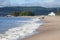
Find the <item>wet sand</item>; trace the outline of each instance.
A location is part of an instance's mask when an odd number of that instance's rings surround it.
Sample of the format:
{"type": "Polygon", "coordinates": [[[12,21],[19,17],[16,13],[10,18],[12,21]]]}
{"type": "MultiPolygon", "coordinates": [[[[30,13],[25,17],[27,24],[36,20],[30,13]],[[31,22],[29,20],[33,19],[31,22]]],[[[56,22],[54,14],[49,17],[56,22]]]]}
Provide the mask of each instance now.
{"type": "Polygon", "coordinates": [[[41,27],[36,30],[40,33],[35,35],[34,35],[23,40],[60,40],[60,16],[45,16],[45,19],[43,19],[46,23],[42,25],[41,26],[41,27]]]}

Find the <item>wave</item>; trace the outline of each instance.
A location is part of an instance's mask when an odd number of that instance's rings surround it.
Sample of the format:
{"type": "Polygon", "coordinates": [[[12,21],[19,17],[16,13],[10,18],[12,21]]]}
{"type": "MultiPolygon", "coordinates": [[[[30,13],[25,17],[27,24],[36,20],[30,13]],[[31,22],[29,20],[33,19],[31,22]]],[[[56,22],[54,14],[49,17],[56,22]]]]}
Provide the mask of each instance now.
{"type": "MultiPolygon", "coordinates": [[[[16,28],[7,29],[9,30],[4,33],[5,34],[0,34],[0,40],[18,40],[19,39],[20,40],[28,36],[30,36],[36,33],[36,29],[39,28],[40,25],[42,25],[42,23],[35,23],[38,21],[42,21],[39,19],[34,19],[36,18],[33,19],[27,23],[21,26],[19,24],[19,27],[14,27],[16,28]]],[[[17,22],[17,23],[20,22],[22,21],[18,21],[17,22]]],[[[25,21],[23,21],[23,22],[27,22],[25,21]]]]}

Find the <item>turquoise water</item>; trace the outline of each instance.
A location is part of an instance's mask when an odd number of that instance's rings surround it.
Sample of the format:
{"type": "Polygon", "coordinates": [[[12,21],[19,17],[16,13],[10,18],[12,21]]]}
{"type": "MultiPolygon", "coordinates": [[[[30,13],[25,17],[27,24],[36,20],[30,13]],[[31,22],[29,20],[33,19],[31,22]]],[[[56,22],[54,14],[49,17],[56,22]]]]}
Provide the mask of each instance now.
{"type": "Polygon", "coordinates": [[[42,23],[41,19],[35,18],[30,18],[18,17],[0,17],[0,40],[18,40],[18,39],[21,40],[22,38],[26,38],[24,37],[34,34],[37,28],[41,25],[42,25],[42,23]],[[19,39],[19,38],[20,38],[20,39],[19,39]]]}

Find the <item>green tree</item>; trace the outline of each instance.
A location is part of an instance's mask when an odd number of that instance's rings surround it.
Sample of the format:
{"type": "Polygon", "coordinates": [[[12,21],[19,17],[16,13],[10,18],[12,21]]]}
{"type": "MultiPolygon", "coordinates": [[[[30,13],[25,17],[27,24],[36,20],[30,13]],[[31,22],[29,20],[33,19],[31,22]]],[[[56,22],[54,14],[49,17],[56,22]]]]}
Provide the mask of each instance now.
{"type": "Polygon", "coordinates": [[[58,15],[60,15],[60,9],[57,14],[58,15]]]}
{"type": "Polygon", "coordinates": [[[9,15],[16,16],[34,16],[34,13],[33,13],[29,11],[25,11],[21,12],[14,12],[9,15]]]}
{"type": "Polygon", "coordinates": [[[15,16],[19,16],[19,13],[21,12],[12,12],[14,13],[10,13],[10,15],[15,16]]]}
{"type": "Polygon", "coordinates": [[[20,13],[19,16],[34,16],[34,13],[33,13],[29,11],[24,11],[20,13]]]}

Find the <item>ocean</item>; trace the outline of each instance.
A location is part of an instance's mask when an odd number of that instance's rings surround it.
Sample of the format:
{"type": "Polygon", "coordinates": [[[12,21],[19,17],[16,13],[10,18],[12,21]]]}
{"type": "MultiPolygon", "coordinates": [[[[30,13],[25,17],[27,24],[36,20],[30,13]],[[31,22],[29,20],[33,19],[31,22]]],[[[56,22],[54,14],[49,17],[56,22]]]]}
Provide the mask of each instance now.
{"type": "Polygon", "coordinates": [[[24,38],[32,35],[36,33],[37,33],[36,30],[38,28],[40,28],[38,27],[44,23],[40,20],[42,19],[34,18],[22,17],[0,17],[0,40],[20,40],[24,38]]]}

